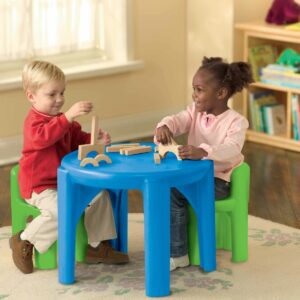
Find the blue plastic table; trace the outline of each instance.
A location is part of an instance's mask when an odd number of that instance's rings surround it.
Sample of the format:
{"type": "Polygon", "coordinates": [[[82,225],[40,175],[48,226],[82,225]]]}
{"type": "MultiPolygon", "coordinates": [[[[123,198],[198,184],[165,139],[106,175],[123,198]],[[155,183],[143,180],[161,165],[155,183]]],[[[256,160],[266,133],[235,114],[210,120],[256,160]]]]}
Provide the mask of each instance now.
{"type": "MultiPolygon", "coordinates": [[[[170,193],[170,187],[176,187],[186,196],[194,209],[198,220],[198,230],[200,245],[201,268],[207,272],[214,271],[216,267],[215,216],[214,203],[214,185],[213,162],[209,160],[196,161],[184,160],[179,162],[171,152],[159,165],[154,164],[153,153],[149,153],[127,156],[116,153],[107,153],[112,160],[112,164],[106,164],[103,160],[98,168],[88,164],[85,168],[79,166],[80,162],[77,158],[77,150],[65,156],[58,171],[58,199],[59,211],[58,228],[59,282],[65,284],[70,284],[74,282],[75,265],[74,252],[76,223],[90,200],[85,201],[80,195],[85,195],[89,189],[120,189],[124,190],[133,189],[139,189],[143,192],[144,214],[145,284],[147,296],[153,297],[166,296],[170,294],[170,193]]],[[[122,233],[125,237],[120,237],[127,242],[127,233],[122,233]]]]}

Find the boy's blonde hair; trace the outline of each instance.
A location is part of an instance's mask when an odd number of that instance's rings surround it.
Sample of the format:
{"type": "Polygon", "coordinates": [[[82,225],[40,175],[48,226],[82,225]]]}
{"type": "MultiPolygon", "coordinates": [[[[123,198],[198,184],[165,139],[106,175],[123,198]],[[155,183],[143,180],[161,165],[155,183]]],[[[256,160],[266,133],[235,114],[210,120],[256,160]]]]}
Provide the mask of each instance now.
{"type": "Polygon", "coordinates": [[[22,75],[23,87],[26,93],[28,89],[33,92],[40,88],[44,84],[50,81],[65,81],[65,76],[63,72],[60,68],[53,64],[49,62],[43,61],[32,61],[25,65],[23,69],[22,75]]]}

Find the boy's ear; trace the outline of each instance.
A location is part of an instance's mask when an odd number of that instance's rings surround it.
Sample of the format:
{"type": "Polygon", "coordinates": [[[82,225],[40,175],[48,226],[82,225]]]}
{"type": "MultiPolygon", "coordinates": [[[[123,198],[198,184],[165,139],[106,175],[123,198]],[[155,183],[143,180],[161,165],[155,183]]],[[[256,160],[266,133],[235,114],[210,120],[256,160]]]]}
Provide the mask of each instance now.
{"type": "Polygon", "coordinates": [[[26,96],[28,100],[32,103],[34,103],[34,94],[31,90],[27,89],[25,93],[26,96]]]}
{"type": "Polygon", "coordinates": [[[222,100],[225,99],[228,95],[228,89],[226,87],[222,87],[218,90],[217,95],[218,99],[222,100]]]}

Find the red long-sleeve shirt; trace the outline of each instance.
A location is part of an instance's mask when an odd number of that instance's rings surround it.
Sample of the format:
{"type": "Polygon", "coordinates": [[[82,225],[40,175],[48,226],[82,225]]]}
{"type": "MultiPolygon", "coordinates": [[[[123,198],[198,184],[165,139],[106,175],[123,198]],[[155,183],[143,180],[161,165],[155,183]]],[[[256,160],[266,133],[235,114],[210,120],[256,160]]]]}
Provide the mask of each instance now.
{"type": "Polygon", "coordinates": [[[57,187],[57,169],[60,165],[62,158],[67,154],[77,149],[80,144],[85,144],[90,143],[90,134],[83,132],[79,123],[74,121],[70,124],[63,113],[56,116],[50,116],[41,113],[32,108],[29,112],[24,123],[24,137],[22,155],[20,160],[19,183],[21,196],[25,199],[30,199],[33,191],[39,193],[46,189],[57,187]]]}

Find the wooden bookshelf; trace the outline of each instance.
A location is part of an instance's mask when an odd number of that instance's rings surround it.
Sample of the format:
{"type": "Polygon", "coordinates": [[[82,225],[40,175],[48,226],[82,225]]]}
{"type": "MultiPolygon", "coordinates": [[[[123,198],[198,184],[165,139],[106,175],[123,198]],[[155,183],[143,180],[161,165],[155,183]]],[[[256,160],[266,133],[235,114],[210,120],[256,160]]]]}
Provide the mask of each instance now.
{"type": "MultiPolygon", "coordinates": [[[[293,139],[291,108],[291,98],[292,94],[296,94],[300,96],[300,89],[290,88],[266,84],[259,82],[254,82],[250,87],[248,92],[247,90],[243,91],[242,110],[243,114],[249,119],[249,108],[248,108],[249,91],[259,90],[270,90],[275,92],[278,96],[279,102],[285,106],[286,117],[287,125],[285,134],[281,135],[270,135],[250,129],[247,132],[247,140],[267,145],[300,152],[300,142],[293,139]]],[[[272,25],[268,24],[263,21],[252,21],[254,22],[241,23],[235,24],[235,29],[243,34],[243,60],[248,61],[249,48],[261,45],[270,45],[276,48],[279,53],[286,48],[291,48],[300,53],[300,31],[296,31],[285,29],[284,26],[272,25]]]]}

